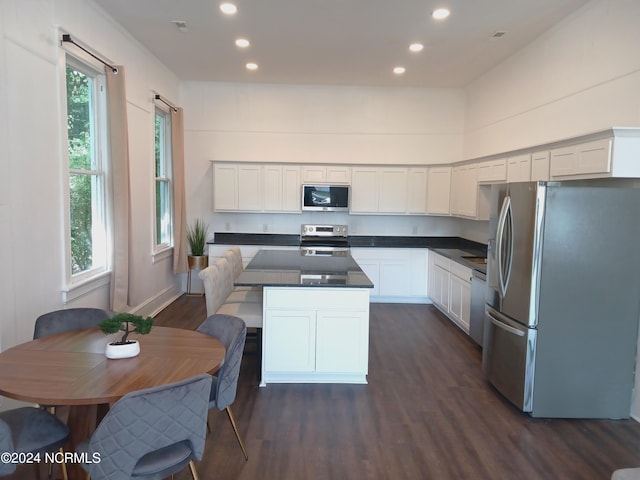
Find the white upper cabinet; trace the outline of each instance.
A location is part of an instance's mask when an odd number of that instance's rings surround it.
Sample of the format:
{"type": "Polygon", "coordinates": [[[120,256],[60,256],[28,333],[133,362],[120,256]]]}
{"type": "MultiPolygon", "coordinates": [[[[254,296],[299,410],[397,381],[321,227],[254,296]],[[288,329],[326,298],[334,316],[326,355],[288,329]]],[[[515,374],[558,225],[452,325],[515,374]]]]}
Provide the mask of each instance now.
{"type": "Polygon", "coordinates": [[[511,156],[507,153],[490,160],[479,160],[475,163],[430,166],[356,165],[253,164],[238,162],[217,161],[213,163],[213,206],[215,211],[260,212],[301,212],[301,184],[351,184],[350,214],[423,215],[451,215],[478,220],[488,220],[490,184],[510,182],[574,180],[602,178],[640,178],[640,128],[613,128],[570,139],[539,145],[534,149],[520,149],[511,156]]]}
{"type": "Polygon", "coordinates": [[[300,167],[296,165],[265,165],[264,170],[264,211],[273,212],[301,212],[301,192],[300,167]]]}
{"type": "Polygon", "coordinates": [[[262,207],[262,169],[260,165],[246,164],[214,164],[213,187],[214,210],[219,211],[260,211],[262,207]]]}
{"type": "Polygon", "coordinates": [[[551,149],[550,158],[550,180],[562,180],[600,178],[640,178],[640,132],[633,128],[614,128],[607,132],[607,138],[595,138],[591,140],[595,135],[587,136],[583,142],[551,149]]]}
{"type": "Polygon", "coordinates": [[[432,215],[448,215],[451,213],[450,206],[451,180],[452,172],[452,168],[448,166],[442,167],[431,167],[428,169],[427,192],[427,214],[432,215]]]}
{"type": "Polygon", "coordinates": [[[549,165],[550,153],[547,149],[542,151],[538,151],[533,153],[531,157],[531,181],[547,181],[550,179],[549,174],[549,165]]]}
{"type": "Polygon", "coordinates": [[[233,211],[238,210],[238,182],[237,165],[225,164],[214,164],[213,173],[213,199],[214,203],[213,208],[217,211],[233,211]]]}
{"type": "Polygon", "coordinates": [[[404,214],[407,210],[407,168],[397,167],[352,167],[351,194],[350,213],[389,213],[404,214]]]}
{"type": "Polygon", "coordinates": [[[262,194],[263,190],[262,177],[262,167],[259,165],[238,165],[238,210],[243,211],[250,211],[257,212],[262,210],[262,194]]]}
{"type": "Polygon", "coordinates": [[[338,184],[351,184],[351,167],[335,165],[309,165],[302,167],[302,183],[309,184],[317,183],[338,184]]]}
{"type": "Polygon", "coordinates": [[[550,177],[554,179],[569,176],[581,176],[581,177],[594,175],[599,176],[609,176],[612,170],[612,153],[613,139],[602,139],[584,143],[551,150],[550,167],[550,177]]]}
{"type": "Polygon", "coordinates": [[[350,212],[355,213],[377,213],[378,209],[379,185],[379,170],[375,167],[354,167],[352,170],[351,193],[351,199],[350,212]]]}
{"type": "Polygon", "coordinates": [[[454,167],[452,171],[451,194],[451,213],[454,215],[472,218],[477,218],[477,201],[478,195],[477,172],[477,165],[472,164],[465,165],[454,167]]]}
{"type": "Polygon", "coordinates": [[[407,175],[408,184],[407,189],[407,213],[412,214],[427,214],[427,194],[428,168],[424,167],[409,168],[407,175]]]}
{"type": "Polygon", "coordinates": [[[527,182],[531,180],[531,154],[524,154],[522,155],[512,156],[507,159],[507,182],[511,183],[518,182],[527,182]]]}
{"type": "Polygon", "coordinates": [[[379,176],[380,189],[379,190],[379,197],[378,212],[383,213],[398,213],[396,214],[406,213],[407,209],[407,168],[397,168],[389,167],[380,169],[379,176]]]}
{"type": "Polygon", "coordinates": [[[478,183],[504,183],[507,178],[507,158],[500,158],[481,162],[477,164],[477,179],[478,183]]]}
{"type": "Polygon", "coordinates": [[[300,169],[299,165],[283,165],[265,164],[267,165],[232,163],[214,163],[213,186],[214,211],[261,212],[301,212],[301,196],[300,169]]]}

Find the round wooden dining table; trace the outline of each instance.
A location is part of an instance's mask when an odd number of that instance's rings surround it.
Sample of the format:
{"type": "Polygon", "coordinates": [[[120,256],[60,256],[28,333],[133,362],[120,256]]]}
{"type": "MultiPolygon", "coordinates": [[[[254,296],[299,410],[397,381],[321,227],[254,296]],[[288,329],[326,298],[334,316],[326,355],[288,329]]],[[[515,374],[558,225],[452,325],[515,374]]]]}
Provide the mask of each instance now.
{"type": "MultiPolygon", "coordinates": [[[[108,406],[129,392],[175,382],[203,373],[215,373],[223,363],[225,352],[223,344],[213,337],[191,330],[154,326],[149,334],[143,335],[132,334],[129,338],[140,340],[140,354],[133,358],[109,359],[104,355],[107,343],[120,339],[118,334],[106,335],[97,328],[71,331],[41,338],[17,345],[0,353],[0,394],[14,399],[46,405],[69,406],[67,423],[70,430],[69,449],[74,449],[78,443],[91,435],[97,423],[108,410],[108,406]]],[[[81,467],[72,464],[68,466],[70,478],[84,478],[81,467]]]]}

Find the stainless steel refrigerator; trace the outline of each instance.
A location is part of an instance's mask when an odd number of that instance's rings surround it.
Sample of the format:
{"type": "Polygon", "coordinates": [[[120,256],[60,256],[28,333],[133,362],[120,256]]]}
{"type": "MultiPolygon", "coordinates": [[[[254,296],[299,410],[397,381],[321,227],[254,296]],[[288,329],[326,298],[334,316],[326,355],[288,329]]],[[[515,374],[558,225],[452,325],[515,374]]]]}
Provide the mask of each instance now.
{"type": "Polygon", "coordinates": [[[494,185],[492,189],[483,354],[483,369],[486,377],[501,393],[518,407],[536,417],[589,418],[629,418],[634,376],[640,307],[640,189],[611,187],[589,182],[559,183],[532,182],[494,185]]]}

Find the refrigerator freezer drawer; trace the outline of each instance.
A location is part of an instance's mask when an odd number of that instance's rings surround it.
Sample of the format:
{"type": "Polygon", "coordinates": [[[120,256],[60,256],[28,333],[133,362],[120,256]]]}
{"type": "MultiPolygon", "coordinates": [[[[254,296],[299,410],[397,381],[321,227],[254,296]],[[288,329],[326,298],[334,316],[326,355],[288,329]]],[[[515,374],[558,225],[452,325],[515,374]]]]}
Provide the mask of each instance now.
{"type": "Polygon", "coordinates": [[[519,324],[487,306],[485,310],[483,358],[483,371],[488,381],[509,400],[526,413],[532,411],[533,397],[533,385],[537,331],[519,324]]]}

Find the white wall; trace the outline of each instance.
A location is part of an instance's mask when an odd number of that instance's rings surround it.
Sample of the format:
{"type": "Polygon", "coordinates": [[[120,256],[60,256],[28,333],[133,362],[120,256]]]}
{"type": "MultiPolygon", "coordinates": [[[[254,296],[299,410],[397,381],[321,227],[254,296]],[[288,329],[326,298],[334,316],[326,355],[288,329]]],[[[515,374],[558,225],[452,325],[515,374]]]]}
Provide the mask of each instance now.
{"type": "Polygon", "coordinates": [[[179,286],[171,272],[171,258],[152,262],[153,204],[153,89],[170,99],[178,99],[178,79],[89,0],[2,0],[0,6],[0,131],[0,246],[0,344],[3,349],[31,338],[35,317],[47,311],[72,306],[108,307],[108,286],[103,286],[64,306],[61,293],[66,283],[64,267],[64,187],[66,180],[66,159],[62,153],[66,147],[61,141],[66,122],[61,112],[60,86],[64,85],[63,56],[59,47],[57,27],[62,28],[110,60],[126,67],[130,139],[133,216],[133,256],[131,304],[135,310],[148,315],[179,293],[179,286]]]}
{"type": "MultiPolygon", "coordinates": [[[[499,66],[468,86],[464,156],[470,158],[521,148],[616,126],[640,126],[640,2],[636,0],[594,0],[499,66]]],[[[636,386],[631,413],[634,418],[640,419],[640,360],[636,365],[636,386]]]]}
{"type": "Polygon", "coordinates": [[[531,146],[604,129],[613,126],[640,126],[640,28],[640,3],[636,0],[594,0],[510,58],[468,86],[466,116],[464,158],[472,158],[531,146]]]}
{"type": "Polygon", "coordinates": [[[185,148],[187,168],[187,207],[190,218],[201,217],[208,220],[214,231],[240,231],[298,233],[301,223],[342,221],[353,226],[359,234],[395,233],[399,235],[422,234],[458,234],[458,226],[450,219],[419,217],[391,217],[387,218],[359,216],[328,217],[326,212],[320,217],[308,214],[256,215],[225,215],[212,213],[211,160],[226,160],[258,162],[324,163],[347,164],[413,164],[417,165],[447,163],[460,160],[462,153],[465,95],[461,89],[392,89],[359,87],[238,84],[197,82],[182,82],[180,99],[185,108],[185,148]]]}

